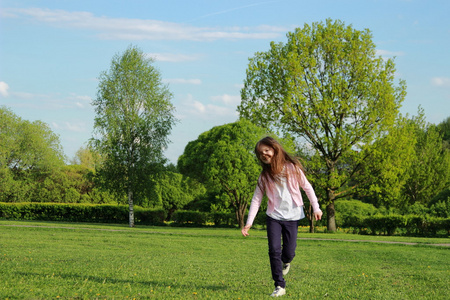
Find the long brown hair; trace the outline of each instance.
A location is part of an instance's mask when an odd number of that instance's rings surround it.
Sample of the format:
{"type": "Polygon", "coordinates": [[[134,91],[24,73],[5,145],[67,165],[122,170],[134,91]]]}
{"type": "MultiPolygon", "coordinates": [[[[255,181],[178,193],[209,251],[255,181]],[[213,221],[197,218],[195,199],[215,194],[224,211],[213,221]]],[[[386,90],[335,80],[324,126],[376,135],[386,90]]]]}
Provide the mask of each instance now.
{"type": "Polygon", "coordinates": [[[287,153],[279,142],[273,138],[268,136],[257,142],[254,152],[257,157],[263,169],[261,173],[261,180],[258,184],[263,192],[265,187],[271,188],[271,186],[267,184],[270,182],[275,182],[279,183],[281,177],[285,177],[289,180],[287,171],[282,172],[287,164],[292,164],[295,168],[295,176],[299,181],[301,178],[299,168],[303,173],[305,170],[299,159],[287,153]],[[269,164],[264,163],[261,158],[261,153],[259,149],[263,145],[270,147],[274,150],[274,154],[271,160],[271,163],[269,164]]]}

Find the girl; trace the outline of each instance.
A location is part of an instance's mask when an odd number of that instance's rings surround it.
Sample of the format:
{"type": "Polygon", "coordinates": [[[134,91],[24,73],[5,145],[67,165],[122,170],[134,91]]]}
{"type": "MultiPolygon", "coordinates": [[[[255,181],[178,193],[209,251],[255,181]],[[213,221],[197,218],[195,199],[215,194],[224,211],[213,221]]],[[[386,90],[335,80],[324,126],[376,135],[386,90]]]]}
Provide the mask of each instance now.
{"type": "Polygon", "coordinates": [[[285,288],[286,284],[283,276],[289,272],[290,264],[294,257],[297,243],[298,221],[304,217],[303,202],[299,186],[304,190],[313,208],[315,220],[321,220],[322,214],[314,191],[304,174],[303,167],[299,161],[287,153],[277,141],[270,137],[265,137],[256,144],[255,153],[262,165],[263,169],[259,177],[251,203],[246,224],[242,230],[243,236],[249,236],[248,232],[260,207],[264,193],[268,196],[267,219],[267,231],[270,263],[275,289],[271,296],[276,297],[286,294],[285,288]],[[284,244],[281,245],[281,238],[284,244]]]}

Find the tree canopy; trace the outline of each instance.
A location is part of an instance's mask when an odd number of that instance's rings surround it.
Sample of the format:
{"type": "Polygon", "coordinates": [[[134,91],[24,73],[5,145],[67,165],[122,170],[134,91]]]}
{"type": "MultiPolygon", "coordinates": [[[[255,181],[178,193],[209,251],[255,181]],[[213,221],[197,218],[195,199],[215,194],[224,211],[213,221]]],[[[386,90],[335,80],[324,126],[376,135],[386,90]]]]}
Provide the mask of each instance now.
{"type": "Polygon", "coordinates": [[[289,133],[294,136],[304,138],[314,150],[322,163],[320,182],[325,193],[325,203],[327,207],[328,230],[335,231],[334,202],[337,194],[342,193],[342,188],[350,183],[349,179],[357,172],[350,170],[349,162],[356,162],[352,166],[357,166],[363,154],[358,156],[378,138],[383,136],[396,119],[399,108],[405,96],[405,83],[401,80],[397,86],[394,82],[395,67],[392,59],[385,60],[376,56],[376,48],[370,30],[357,30],[341,22],[328,19],[325,23],[314,23],[287,33],[287,43],[271,43],[269,51],[256,53],[254,57],[250,59],[241,95],[242,101],[238,109],[240,115],[259,125],[289,133]],[[348,166],[346,173],[338,173],[339,166],[348,166]]]}
{"type": "Polygon", "coordinates": [[[37,181],[42,180],[47,176],[64,165],[64,155],[58,136],[52,132],[48,125],[40,121],[31,122],[26,120],[23,120],[6,107],[0,107],[0,201],[11,202],[19,202],[29,198],[33,192],[37,181]]]}

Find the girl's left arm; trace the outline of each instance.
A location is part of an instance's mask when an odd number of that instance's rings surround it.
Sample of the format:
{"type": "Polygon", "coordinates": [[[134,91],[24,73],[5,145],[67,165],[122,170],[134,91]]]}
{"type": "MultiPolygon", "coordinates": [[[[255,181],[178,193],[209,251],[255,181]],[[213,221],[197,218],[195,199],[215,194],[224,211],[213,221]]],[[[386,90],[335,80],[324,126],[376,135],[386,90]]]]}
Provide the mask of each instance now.
{"type": "Polygon", "coordinates": [[[300,176],[301,177],[299,183],[301,187],[305,192],[311,205],[313,208],[314,213],[319,212],[321,216],[322,212],[319,205],[317,197],[313,188],[309,181],[307,179],[305,175],[302,170],[299,170],[300,176]]]}

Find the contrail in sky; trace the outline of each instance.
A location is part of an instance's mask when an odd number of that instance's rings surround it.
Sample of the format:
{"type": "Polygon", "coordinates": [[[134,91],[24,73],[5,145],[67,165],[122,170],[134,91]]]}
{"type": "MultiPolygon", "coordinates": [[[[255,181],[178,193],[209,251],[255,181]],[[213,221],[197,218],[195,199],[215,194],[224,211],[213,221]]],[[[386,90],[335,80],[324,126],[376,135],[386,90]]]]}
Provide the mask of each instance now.
{"type": "Polygon", "coordinates": [[[280,2],[280,0],[276,0],[278,1],[267,1],[255,3],[243,6],[233,8],[221,11],[208,14],[201,16],[190,21],[188,22],[193,22],[202,19],[217,15],[223,14],[238,10],[246,8],[251,7],[257,6],[265,4],[270,3],[280,2]]]}

